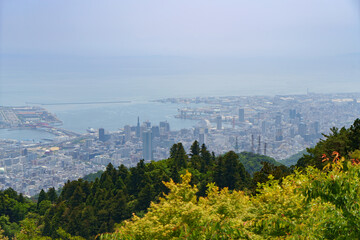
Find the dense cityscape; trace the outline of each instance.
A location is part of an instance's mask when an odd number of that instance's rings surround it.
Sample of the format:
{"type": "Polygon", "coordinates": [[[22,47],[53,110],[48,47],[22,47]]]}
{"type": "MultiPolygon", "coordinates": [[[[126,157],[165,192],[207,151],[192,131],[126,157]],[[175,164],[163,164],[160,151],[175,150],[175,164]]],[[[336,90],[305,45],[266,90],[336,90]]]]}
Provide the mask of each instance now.
{"type": "Polygon", "coordinates": [[[143,122],[138,118],[136,124],[123,126],[119,131],[109,132],[102,128],[98,129],[88,129],[87,134],[80,134],[59,128],[60,120],[44,109],[39,107],[1,107],[0,112],[1,119],[0,127],[14,129],[20,128],[25,129],[29,128],[49,132],[57,136],[53,139],[40,142],[20,141],[5,139],[0,140],[0,187],[4,189],[10,187],[29,196],[36,194],[42,189],[47,189],[51,187],[59,188],[68,180],[73,180],[104,169],[107,164],[111,162],[115,167],[123,164],[128,167],[134,166],[141,159],[147,161],[165,159],[169,157],[169,150],[174,143],[181,142],[188,151],[194,140],[198,140],[200,144],[204,144],[217,155],[233,150],[237,152],[247,151],[270,156],[280,161],[316,144],[321,137],[321,133],[328,133],[332,126],[338,127],[349,126],[358,116],[360,111],[359,102],[360,94],[316,94],[310,93],[305,95],[274,96],[249,96],[178,98],[161,99],[156,101],[166,104],[177,103],[188,104],[192,107],[178,109],[178,113],[175,117],[194,121],[194,127],[177,131],[172,130],[169,122],[165,121],[155,124],[148,121],[143,122]]]}

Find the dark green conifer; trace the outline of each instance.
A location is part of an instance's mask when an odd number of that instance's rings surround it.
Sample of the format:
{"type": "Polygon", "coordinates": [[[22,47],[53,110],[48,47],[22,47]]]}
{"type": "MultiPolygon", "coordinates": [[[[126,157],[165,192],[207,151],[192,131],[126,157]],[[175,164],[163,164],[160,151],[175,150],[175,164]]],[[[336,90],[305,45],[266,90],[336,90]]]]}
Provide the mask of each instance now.
{"type": "Polygon", "coordinates": [[[122,178],[123,182],[127,177],[129,175],[129,171],[122,163],[118,168],[118,175],[122,178]]]}
{"type": "Polygon", "coordinates": [[[177,150],[175,158],[175,163],[180,169],[182,168],[186,168],[187,166],[187,155],[182,144],[183,143],[178,143],[177,146],[177,150]]]}
{"type": "Polygon", "coordinates": [[[81,185],[79,185],[74,192],[72,196],[69,201],[71,206],[74,207],[75,207],[83,203],[86,198],[86,196],[83,191],[81,187],[79,186],[81,185]]]}
{"type": "Polygon", "coordinates": [[[25,202],[25,198],[24,198],[22,193],[20,193],[18,198],[18,202],[23,203],[25,202]]]}
{"type": "Polygon", "coordinates": [[[199,144],[197,140],[195,140],[192,145],[190,149],[190,156],[195,157],[193,156],[198,156],[200,153],[200,148],[199,144]]]}
{"type": "Polygon", "coordinates": [[[58,197],[56,191],[54,187],[51,188],[50,187],[47,193],[47,199],[51,201],[53,203],[55,203],[56,202],[58,197]]]}
{"type": "Polygon", "coordinates": [[[39,205],[42,201],[47,200],[47,196],[44,190],[42,189],[41,189],[38,199],[37,204],[37,208],[39,208],[39,205]]]}
{"type": "Polygon", "coordinates": [[[170,149],[170,158],[175,159],[176,156],[178,151],[178,145],[177,144],[173,144],[173,145],[170,149]]]}
{"type": "Polygon", "coordinates": [[[137,209],[137,211],[145,210],[150,206],[150,202],[154,200],[155,195],[156,195],[152,185],[149,183],[147,183],[141,190],[139,193],[137,200],[138,200],[137,209]]]}
{"type": "Polygon", "coordinates": [[[202,144],[200,152],[201,159],[202,159],[201,163],[201,167],[200,172],[204,173],[208,171],[211,167],[212,163],[212,157],[210,153],[207,149],[205,144],[202,144]]]}

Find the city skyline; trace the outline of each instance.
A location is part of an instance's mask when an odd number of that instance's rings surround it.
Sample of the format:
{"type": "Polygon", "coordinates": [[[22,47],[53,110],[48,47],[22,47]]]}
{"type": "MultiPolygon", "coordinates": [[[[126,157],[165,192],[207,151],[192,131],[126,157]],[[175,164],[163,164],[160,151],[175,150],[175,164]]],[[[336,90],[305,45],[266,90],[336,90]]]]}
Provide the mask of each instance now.
{"type": "Polygon", "coordinates": [[[360,93],[346,94],[318,94],[310,93],[305,95],[269,96],[237,96],[215,97],[176,98],[158,99],[158,103],[171,106],[183,104],[184,108],[179,108],[175,118],[196,123],[193,127],[188,127],[174,130],[168,121],[150,121],[136,117],[124,125],[118,124],[118,130],[114,131],[101,127],[97,129],[90,128],[86,133],[81,134],[69,131],[60,126],[61,119],[57,119],[54,115],[39,107],[0,107],[0,126],[2,130],[17,131],[22,131],[36,127],[34,131],[45,131],[55,135],[40,142],[25,140],[0,139],[0,186],[13,188],[21,192],[32,195],[43,188],[60,187],[68,179],[75,179],[105,168],[107,164],[112,163],[115,167],[122,165],[133,168],[143,158],[145,163],[169,158],[172,144],[181,143],[184,147],[185,151],[189,152],[191,146],[196,139],[201,147],[202,143],[217,156],[224,154],[229,151],[244,152],[265,155],[272,158],[281,163],[289,157],[315,145],[322,137],[321,133],[328,134],[332,127],[349,127],[358,116],[360,111],[360,93]],[[343,117],[327,119],[334,112],[343,117]],[[18,181],[12,182],[13,176],[17,176],[18,181]],[[31,181],[30,185],[22,183],[31,181]]]}

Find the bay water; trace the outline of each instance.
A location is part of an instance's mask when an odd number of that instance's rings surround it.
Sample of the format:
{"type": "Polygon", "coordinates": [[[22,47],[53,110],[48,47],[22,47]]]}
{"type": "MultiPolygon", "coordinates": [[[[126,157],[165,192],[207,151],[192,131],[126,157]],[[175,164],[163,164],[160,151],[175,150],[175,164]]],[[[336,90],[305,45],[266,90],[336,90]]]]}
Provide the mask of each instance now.
{"type": "MultiPolygon", "coordinates": [[[[0,57],[0,106],[22,106],[27,105],[81,102],[131,101],[129,103],[62,105],[43,105],[47,110],[57,115],[59,119],[63,121],[63,127],[76,132],[84,133],[88,127],[96,129],[102,127],[109,131],[114,131],[126,125],[136,125],[137,117],[142,121],[150,121],[155,126],[161,121],[168,121],[172,129],[189,128],[197,123],[193,121],[176,119],[177,110],[186,105],[152,102],[152,100],[163,98],[176,97],[255,95],[269,95],[304,94],[309,90],[315,92],[350,92],[359,91],[360,85],[359,55],[314,59],[266,59],[170,57],[157,56],[145,57],[88,57],[11,55],[0,57]]],[[[32,134],[36,138],[49,138],[41,133],[36,137],[34,132],[24,131],[10,131],[0,130],[0,138],[30,139],[32,134]]]]}

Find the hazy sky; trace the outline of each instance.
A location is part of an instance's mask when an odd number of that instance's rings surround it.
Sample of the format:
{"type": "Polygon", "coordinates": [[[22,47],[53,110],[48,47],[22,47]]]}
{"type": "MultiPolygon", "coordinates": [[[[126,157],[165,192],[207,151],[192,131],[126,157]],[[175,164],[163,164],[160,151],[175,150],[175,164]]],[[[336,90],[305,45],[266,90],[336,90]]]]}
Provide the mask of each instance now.
{"type": "Polygon", "coordinates": [[[35,54],[94,55],[135,56],[158,55],[195,56],[328,56],[360,53],[360,15],[359,0],[141,0],[137,1],[117,0],[0,0],[0,52],[10,54],[35,54]]]}

